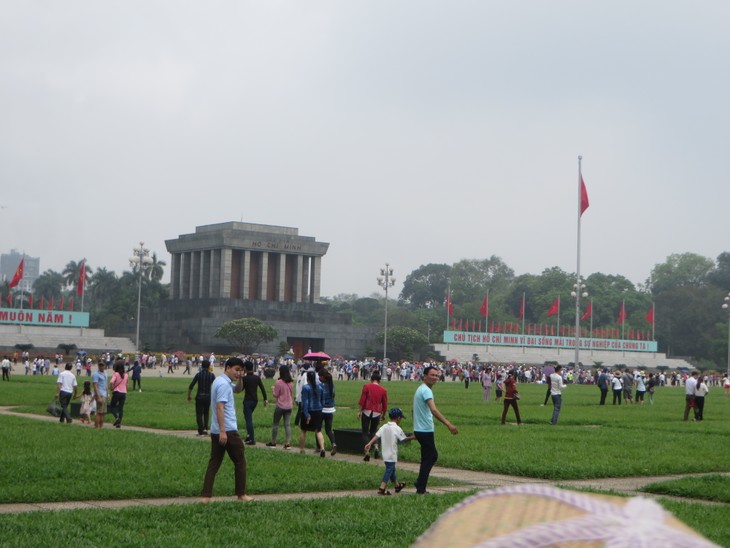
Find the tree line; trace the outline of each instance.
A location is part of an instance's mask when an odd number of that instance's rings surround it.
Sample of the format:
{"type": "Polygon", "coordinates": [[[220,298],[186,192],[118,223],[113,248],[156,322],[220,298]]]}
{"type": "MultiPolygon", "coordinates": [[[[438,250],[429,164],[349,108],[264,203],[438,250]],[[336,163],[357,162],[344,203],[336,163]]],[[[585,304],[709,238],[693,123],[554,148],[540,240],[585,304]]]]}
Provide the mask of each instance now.
{"type": "MultiPolygon", "coordinates": [[[[445,298],[450,287],[455,319],[486,321],[480,311],[488,289],[489,323],[522,323],[519,318],[523,295],[525,324],[555,324],[559,318],[547,314],[558,295],[561,300],[560,325],[574,325],[575,309],[572,295],[576,275],[556,267],[546,268],[541,274],[518,274],[495,255],[485,259],[465,259],[453,264],[431,263],[423,265],[408,274],[398,297],[389,301],[388,358],[410,357],[428,344],[441,342],[447,325],[445,298]]],[[[646,312],[654,306],[655,336],[660,351],[672,356],[689,358],[699,365],[724,369],[727,357],[728,312],[720,307],[730,291],[730,252],[723,252],[715,260],[692,253],[674,254],[655,266],[645,282],[636,285],[621,274],[592,273],[583,280],[589,297],[581,299],[581,314],[592,298],[592,324],[594,328],[619,328],[619,313],[623,303],[626,313],[624,330],[647,330],[646,312]]],[[[91,327],[103,328],[112,335],[135,320],[136,313],[138,274],[134,268],[119,275],[101,266],[95,270],[85,263],[84,311],[90,312],[91,327]]],[[[80,300],[76,291],[82,261],[70,261],[61,273],[46,269],[33,284],[34,302],[76,298],[75,309],[79,310],[80,300]]],[[[382,294],[374,293],[365,298],[353,293],[321,298],[322,302],[351,316],[355,325],[375,327],[383,326],[385,301],[382,294]]],[[[153,253],[151,267],[142,273],[142,309],[150,309],[169,296],[169,285],[161,283],[166,264],[153,253]]],[[[381,355],[383,333],[379,333],[368,350],[369,355],[381,355]]],[[[6,282],[0,289],[4,300],[9,292],[6,282]]]]}

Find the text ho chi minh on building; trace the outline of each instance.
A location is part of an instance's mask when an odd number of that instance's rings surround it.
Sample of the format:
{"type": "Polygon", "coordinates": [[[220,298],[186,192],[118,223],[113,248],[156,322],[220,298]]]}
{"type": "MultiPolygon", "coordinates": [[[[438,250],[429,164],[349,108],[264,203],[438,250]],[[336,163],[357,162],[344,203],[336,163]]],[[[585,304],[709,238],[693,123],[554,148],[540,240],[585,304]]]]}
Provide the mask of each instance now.
{"type": "Polygon", "coordinates": [[[159,309],[142,313],[142,320],[145,346],[162,349],[174,344],[189,352],[207,351],[214,349],[234,351],[225,340],[213,336],[223,322],[244,317],[254,317],[269,324],[278,331],[277,339],[260,347],[260,353],[276,353],[280,341],[285,340],[298,356],[310,349],[326,351],[332,355],[362,356],[366,349],[374,344],[375,329],[352,326],[350,315],[335,312],[327,305],[320,304],[320,287],[323,258],[330,246],[311,237],[301,236],[296,228],[238,222],[227,222],[196,227],[196,231],[165,242],[170,255],[170,299],[161,303],[159,309]]]}

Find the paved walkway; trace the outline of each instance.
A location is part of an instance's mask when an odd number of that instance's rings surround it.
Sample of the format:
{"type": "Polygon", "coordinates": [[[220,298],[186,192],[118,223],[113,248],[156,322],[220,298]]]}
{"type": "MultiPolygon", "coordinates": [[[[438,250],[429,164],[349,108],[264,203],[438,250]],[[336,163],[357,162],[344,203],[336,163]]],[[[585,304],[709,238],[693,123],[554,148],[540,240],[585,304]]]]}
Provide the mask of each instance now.
{"type": "MultiPolygon", "coordinates": [[[[642,493],[638,490],[648,484],[687,477],[707,475],[707,473],[659,476],[612,478],[599,478],[583,480],[552,480],[496,474],[435,466],[430,475],[460,482],[462,485],[442,487],[429,486],[429,490],[435,493],[488,489],[502,486],[526,484],[544,484],[577,489],[593,489],[609,491],[619,494],[656,498],[659,496],[646,493],[642,493]]],[[[0,514],[7,514],[39,511],[102,508],[120,508],[134,506],[157,506],[199,503],[199,497],[176,497],[168,498],[116,500],[101,500],[31,503],[0,504],[0,514]]],[[[304,493],[251,495],[257,500],[265,501],[344,497],[349,496],[376,496],[375,489],[364,491],[343,491],[304,493]]],[[[196,431],[174,431],[124,425],[124,429],[179,437],[197,439],[202,442],[209,442],[209,438],[197,436],[196,431]]],[[[0,414],[15,416],[50,422],[59,420],[49,415],[37,415],[17,412],[8,407],[0,407],[0,414]]],[[[381,466],[381,461],[372,459],[369,463],[363,462],[361,456],[339,453],[334,457],[326,458],[355,463],[365,466],[381,466]]],[[[397,468],[418,473],[419,463],[399,461],[397,468]]],[[[236,501],[235,495],[228,497],[215,497],[214,501],[225,500],[236,501]]],[[[267,448],[263,443],[257,443],[258,447],[268,450],[281,450],[281,448],[267,448]]],[[[86,428],[92,428],[75,420],[71,425],[86,428]]],[[[729,505],[692,499],[692,502],[729,505]]],[[[677,500],[688,500],[677,497],[662,497],[677,500]]],[[[311,450],[308,450],[310,459],[315,457],[311,450]]],[[[718,475],[730,476],[730,471],[718,475]]],[[[107,422],[104,428],[113,428],[107,422]]],[[[415,491],[409,489],[403,493],[415,491]]]]}

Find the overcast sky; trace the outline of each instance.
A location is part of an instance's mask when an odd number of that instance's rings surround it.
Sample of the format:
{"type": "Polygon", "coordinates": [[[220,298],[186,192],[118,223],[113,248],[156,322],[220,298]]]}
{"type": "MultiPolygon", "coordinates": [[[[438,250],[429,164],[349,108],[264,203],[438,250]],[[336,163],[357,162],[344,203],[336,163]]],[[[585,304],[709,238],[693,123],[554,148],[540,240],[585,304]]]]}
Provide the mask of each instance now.
{"type": "Polygon", "coordinates": [[[394,268],[398,294],[406,275],[421,265],[498,256],[519,275],[555,266],[575,272],[578,162],[580,154],[591,205],[582,218],[582,273],[623,274],[635,283],[645,281],[653,267],[672,253],[693,252],[712,258],[730,249],[730,4],[727,0],[493,1],[205,1],[0,1],[0,157],[2,253],[13,248],[41,258],[41,269],[62,270],[68,261],[86,257],[90,266],[122,272],[139,240],[170,264],[164,241],[194,231],[197,225],[234,221],[290,226],[331,246],[323,261],[322,295],[377,293],[376,276],[386,261],[394,268]]]}

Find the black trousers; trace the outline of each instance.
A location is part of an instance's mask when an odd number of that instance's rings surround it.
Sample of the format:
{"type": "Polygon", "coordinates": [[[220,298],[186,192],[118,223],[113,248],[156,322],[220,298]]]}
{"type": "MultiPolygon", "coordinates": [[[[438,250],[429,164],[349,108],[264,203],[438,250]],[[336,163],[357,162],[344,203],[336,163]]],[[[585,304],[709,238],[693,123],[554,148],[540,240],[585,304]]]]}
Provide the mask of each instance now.
{"type": "Polygon", "coordinates": [[[195,404],[198,433],[202,435],[204,431],[208,430],[209,418],[211,401],[210,398],[200,398],[196,397],[195,404]]]}
{"type": "Polygon", "coordinates": [[[419,474],[415,484],[417,493],[425,493],[431,469],[438,460],[438,453],[435,444],[435,439],[434,432],[414,432],[417,441],[419,442],[421,451],[421,459],[420,463],[419,474]]]}

